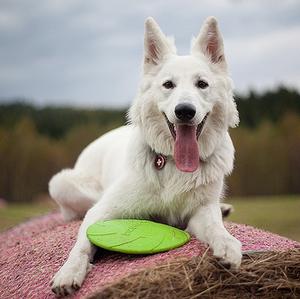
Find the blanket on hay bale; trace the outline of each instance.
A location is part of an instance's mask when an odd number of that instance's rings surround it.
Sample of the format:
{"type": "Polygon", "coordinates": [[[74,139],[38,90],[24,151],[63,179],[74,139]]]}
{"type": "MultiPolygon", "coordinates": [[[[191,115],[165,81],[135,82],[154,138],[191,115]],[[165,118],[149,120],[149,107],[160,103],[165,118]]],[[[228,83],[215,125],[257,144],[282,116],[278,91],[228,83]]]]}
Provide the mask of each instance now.
{"type": "MultiPolygon", "coordinates": [[[[232,273],[218,264],[210,255],[206,246],[194,238],[186,245],[168,252],[152,255],[127,255],[99,250],[95,258],[94,265],[81,288],[72,298],[139,298],[143,297],[154,298],[172,298],[177,295],[182,298],[188,298],[192,296],[207,295],[217,298],[217,292],[221,286],[228,284],[232,289],[239,282],[239,286],[244,288],[250,294],[241,297],[241,293],[231,292],[238,298],[252,298],[254,292],[262,293],[271,288],[270,284],[264,286],[263,282],[266,277],[277,287],[274,276],[275,272],[280,274],[278,289],[289,291],[287,297],[300,295],[299,281],[300,277],[299,253],[300,243],[280,236],[245,225],[230,223],[226,223],[227,230],[242,242],[244,251],[248,251],[242,266],[242,271],[232,273]],[[268,251],[255,257],[250,256],[251,251],[268,251]],[[265,273],[258,265],[265,265],[266,269],[265,273]],[[239,275],[246,272],[244,279],[239,275]],[[276,263],[283,267],[276,267],[276,263]]],[[[62,265],[75,241],[80,221],[65,223],[57,212],[42,217],[36,218],[0,234],[0,298],[56,298],[49,286],[49,282],[55,273],[62,265]]],[[[228,298],[233,298],[228,292],[228,298]]]]}

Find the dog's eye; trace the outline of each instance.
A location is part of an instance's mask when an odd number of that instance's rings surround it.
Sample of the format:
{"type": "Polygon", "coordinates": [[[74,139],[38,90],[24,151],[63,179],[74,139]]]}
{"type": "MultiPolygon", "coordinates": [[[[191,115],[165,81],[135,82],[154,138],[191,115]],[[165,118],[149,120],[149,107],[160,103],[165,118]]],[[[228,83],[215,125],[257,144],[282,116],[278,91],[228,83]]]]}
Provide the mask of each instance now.
{"type": "Polygon", "coordinates": [[[166,89],[171,89],[175,88],[175,84],[171,81],[169,80],[165,82],[162,84],[166,89]]]}
{"type": "Polygon", "coordinates": [[[196,85],[197,88],[204,89],[208,87],[209,86],[208,83],[202,80],[198,80],[195,85],[196,85]]]}

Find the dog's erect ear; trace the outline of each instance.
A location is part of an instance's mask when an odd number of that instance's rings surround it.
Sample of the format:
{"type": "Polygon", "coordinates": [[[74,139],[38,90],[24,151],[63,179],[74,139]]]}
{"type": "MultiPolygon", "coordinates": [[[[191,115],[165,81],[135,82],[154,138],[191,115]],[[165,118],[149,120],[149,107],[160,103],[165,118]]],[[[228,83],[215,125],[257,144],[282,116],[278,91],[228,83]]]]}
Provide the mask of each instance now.
{"type": "Polygon", "coordinates": [[[144,49],[144,72],[147,73],[151,68],[160,64],[167,56],[173,52],[169,42],[167,38],[163,33],[158,25],[153,18],[149,17],[146,19],[145,26],[144,49]]]}
{"type": "Polygon", "coordinates": [[[216,18],[212,17],[208,17],[204,23],[197,38],[194,41],[192,48],[192,54],[196,55],[200,52],[209,58],[212,63],[221,66],[225,71],[226,67],[226,63],[224,53],[224,49],[222,36],[219,30],[216,18]]]}

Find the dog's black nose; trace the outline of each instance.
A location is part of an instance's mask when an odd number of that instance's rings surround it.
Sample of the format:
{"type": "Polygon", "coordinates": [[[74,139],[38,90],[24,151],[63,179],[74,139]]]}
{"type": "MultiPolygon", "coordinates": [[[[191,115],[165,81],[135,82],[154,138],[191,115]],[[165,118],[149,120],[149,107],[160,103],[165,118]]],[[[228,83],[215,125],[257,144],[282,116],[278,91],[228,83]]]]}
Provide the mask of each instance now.
{"type": "Polygon", "coordinates": [[[176,105],[175,110],[175,114],[179,120],[184,121],[189,121],[195,116],[196,112],[196,107],[193,105],[189,103],[183,103],[176,105]]]}

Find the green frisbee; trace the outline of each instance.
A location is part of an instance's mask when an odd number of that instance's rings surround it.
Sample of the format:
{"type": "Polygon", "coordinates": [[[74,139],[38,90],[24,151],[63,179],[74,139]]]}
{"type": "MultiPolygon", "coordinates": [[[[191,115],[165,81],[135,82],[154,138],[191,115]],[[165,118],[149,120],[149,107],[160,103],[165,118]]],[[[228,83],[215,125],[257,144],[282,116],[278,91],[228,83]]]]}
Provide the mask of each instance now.
{"type": "Polygon", "coordinates": [[[146,220],[128,219],[116,219],[112,220],[98,222],[88,227],[87,232],[87,236],[91,243],[107,250],[120,252],[130,254],[149,254],[167,251],[182,246],[190,239],[190,235],[186,232],[168,225],[158,223],[146,220]]]}

